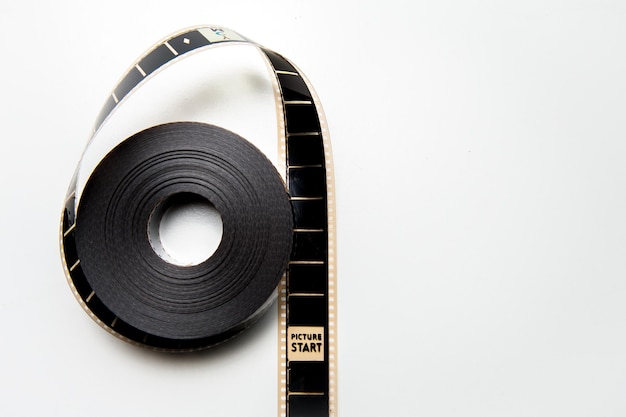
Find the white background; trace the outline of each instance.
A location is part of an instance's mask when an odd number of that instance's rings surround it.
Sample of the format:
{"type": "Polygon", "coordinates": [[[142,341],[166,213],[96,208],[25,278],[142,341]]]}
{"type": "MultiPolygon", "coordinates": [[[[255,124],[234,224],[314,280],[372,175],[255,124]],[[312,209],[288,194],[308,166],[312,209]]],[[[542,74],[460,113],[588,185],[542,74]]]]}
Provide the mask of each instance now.
{"type": "Polygon", "coordinates": [[[626,416],[626,23],[626,4],[621,1],[373,1],[85,2],[0,2],[1,181],[0,414],[4,416],[48,415],[71,416],[276,416],[276,319],[273,313],[239,339],[202,354],[179,356],[157,354],[125,344],[98,328],[79,307],[67,287],[58,252],[58,221],[66,189],[101,103],[122,73],[146,48],[169,33],[194,24],[213,23],[230,27],[291,58],[309,76],[324,104],[332,136],[337,180],[339,296],[339,416],[626,416]]]}

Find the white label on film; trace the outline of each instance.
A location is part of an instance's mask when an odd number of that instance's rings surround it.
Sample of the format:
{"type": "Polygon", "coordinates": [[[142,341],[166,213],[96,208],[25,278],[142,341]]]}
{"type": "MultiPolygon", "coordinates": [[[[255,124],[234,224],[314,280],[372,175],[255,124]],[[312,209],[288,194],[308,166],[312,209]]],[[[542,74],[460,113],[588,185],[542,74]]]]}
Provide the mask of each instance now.
{"type": "Polygon", "coordinates": [[[288,361],[324,361],[324,327],[300,326],[289,326],[287,330],[288,361]]]}
{"type": "Polygon", "coordinates": [[[211,27],[207,28],[201,28],[197,30],[208,40],[213,43],[216,42],[231,40],[245,41],[246,39],[237,33],[229,29],[220,27],[211,27]]]}

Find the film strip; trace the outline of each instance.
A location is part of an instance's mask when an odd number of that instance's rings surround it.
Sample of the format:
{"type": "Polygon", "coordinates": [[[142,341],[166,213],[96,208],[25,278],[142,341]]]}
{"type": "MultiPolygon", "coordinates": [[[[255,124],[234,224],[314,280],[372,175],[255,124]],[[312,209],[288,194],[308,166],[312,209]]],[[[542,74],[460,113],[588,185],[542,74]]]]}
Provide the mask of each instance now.
{"type": "MultiPolygon", "coordinates": [[[[284,57],[247,39],[234,31],[222,27],[204,26],[185,30],[169,37],[156,45],[138,60],[122,78],[109,96],[96,120],[91,140],[123,99],[160,68],[190,52],[215,45],[236,42],[250,43],[258,48],[271,70],[278,116],[279,158],[284,162],[286,183],[290,198],[294,217],[293,246],[285,275],[278,286],[279,304],[279,402],[279,415],[285,417],[336,416],[337,404],[336,294],[335,209],[333,167],[328,130],[319,100],[310,84],[301,71],[284,57]]],[[[75,237],[77,200],[75,175],[69,188],[61,224],[61,250],[68,281],[81,305],[101,326],[117,336],[132,342],[138,341],[120,331],[124,323],[112,314],[98,298],[85,279],[76,250],[75,237]]]]}
{"type": "Polygon", "coordinates": [[[336,416],[336,312],[334,187],[330,144],[328,132],[318,99],[301,71],[285,58],[271,51],[263,49],[276,76],[276,96],[282,98],[278,102],[278,114],[285,116],[278,122],[281,135],[281,157],[285,158],[287,170],[287,184],[294,212],[294,248],[285,278],[279,287],[279,403],[281,416],[336,416]]]}

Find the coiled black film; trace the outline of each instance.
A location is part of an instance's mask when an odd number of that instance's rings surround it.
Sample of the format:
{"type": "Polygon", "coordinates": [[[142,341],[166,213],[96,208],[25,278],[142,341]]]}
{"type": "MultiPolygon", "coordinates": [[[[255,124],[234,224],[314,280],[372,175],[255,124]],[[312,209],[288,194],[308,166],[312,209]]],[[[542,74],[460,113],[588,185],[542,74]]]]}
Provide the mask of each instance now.
{"type": "Polygon", "coordinates": [[[283,56],[256,44],[233,31],[221,27],[205,26],[184,30],[155,45],[135,63],[116,86],[96,119],[94,132],[98,131],[120,102],[165,65],[184,57],[187,53],[230,43],[247,43],[256,46],[267,63],[274,88],[278,119],[279,162],[284,168],[285,183],[262,153],[245,139],[225,129],[201,123],[179,122],[151,127],[122,141],[94,169],[79,197],[76,192],[76,174],[69,188],[61,222],[61,255],[70,286],[82,306],[102,327],[124,340],[161,350],[182,351],[204,348],[223,341],[250,326],[269,305],[277,286],[279,302],[279,416],[336,416],[336,277],[334,180],[329,136],[319,99],[301,71],[283,56]],[[146,231],[155,212],[170,199],[184,196],[203,198],[215,205],[224,220],[224,233],[217,252],[206,261],[194,266],[173,266],[155,254],[146,231]]]}

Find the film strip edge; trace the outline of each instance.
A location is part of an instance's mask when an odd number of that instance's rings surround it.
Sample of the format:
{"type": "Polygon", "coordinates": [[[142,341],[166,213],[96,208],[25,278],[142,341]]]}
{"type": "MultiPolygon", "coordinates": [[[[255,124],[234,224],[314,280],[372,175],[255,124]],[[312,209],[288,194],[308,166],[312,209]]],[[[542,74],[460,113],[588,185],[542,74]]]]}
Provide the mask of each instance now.
{"type": "Polygon", "coordinates": [[[337,395],[338,385],[338,373],[337,364],[338,360],[337,339],[337,272],[336,243],[337,239],[336,232],[336,200],[334,174],[334,165],[330,135],[326,118],[321,101],[311,83],[303,72],[299,71],[306,84],[308,85],[313,98],[313,102],[317,109],[321,128],[322,140],[324,151],[326,174],[327,208],[328,273],[327,278],[328,304],[328,339],[329,367],[328,371],[329,393],[329,417],[336,417],[338,413],[338,399],[337,395]]]}
{"type": "MultiPolygon", "coordinates": [[[[287,286],[286,281],[286,271],[281,278],[277,290],[278,297],[277,300],[278,325],[277,340],[278,351],[277,364],[278,368],[277,377],[277,392],[278,416],[285,417],[287,412],[286,397],[287,369],[286,362],[287,358],[286,341],[286,290],[287,286]]],[[[277,150],[278,154],[277,165],[287,167],[286,144],[286,132],[284,116],[284,109],[281,91],[275,71],[271,61],[262,48],[258,48],[261,57],[265,63],[269,74],[274,75],[269,77],[272,85],[276,114],[277,136],[277,150]]],[[[284,182],[287,183],[286,171],[279,171],[284,182]]]]}

